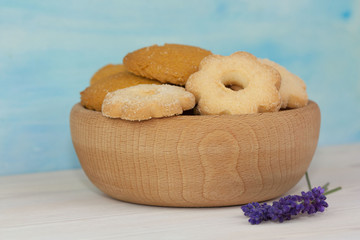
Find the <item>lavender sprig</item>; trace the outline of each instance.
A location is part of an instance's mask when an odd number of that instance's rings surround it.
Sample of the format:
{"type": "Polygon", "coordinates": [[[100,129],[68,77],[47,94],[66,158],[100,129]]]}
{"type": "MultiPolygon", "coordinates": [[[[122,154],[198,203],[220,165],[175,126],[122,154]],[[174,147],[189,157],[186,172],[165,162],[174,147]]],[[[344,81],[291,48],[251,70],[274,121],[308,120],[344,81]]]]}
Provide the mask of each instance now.
{"type": "Polygon", "coordinates": [[[279,201],[274,201],[272,205],[265,203],[260,204],[255,202],[254,203],[250,203],[241,207],[245,215],[249,217],[249,222],[252,224],[259,224],[264,221],[269,221],[267,220],[282,222],[286,220],[291,220],[293,216],[295,216],[301,213],[313,214],[317,212],[323,212],[328,206],[326,199],[324,195],[324,188],[318,187],[306,192],[302,192],[301,195],[289,195],[285,197],[279,199],[279,201]]]}
{"type": "Polygon", "coordinates": [[[306,213],[309,214],[313,214],[319,212],[323,212],[328,206],[325,195],[332,193],[341,189],[341,186],[331,190],[328,190],[329,183],[327,183],[322,187],[318,187],[312,188],[309,177],[307,171],[305,175],[309,191],[307,192],[301,192],[301,195],[289,195],[285,197],[279,199],[279,201],[274,201],[271,206],[266,203],[259,203],[255,202],[244,205],[240,208],[243,210],[245,216],[249,217],[249,222],[252,224],[259,224],[264,221],[276,221],[281,223],[286,220],[291,220],[293,216],[306,213]]]}
{"type": "Polygon", "coordinates": [[[293,216],[305,213],[309,214],[313,214],[319,212],[323,212],[330,205],[325,201],[326,199],[325,195],[335,192],[341,189],[341,187],[339,187],[329,190],[328,189],[330,183],[326,183],[323,187],[312,188],[308,172],[306,172],[305,175],[306,180],[309,190],[308,192],[301,192],[301,196],[297,195],[289,195],[285,197],[279,199],[279,201],[274,201],[272,205],[268,205],[267,203],[259,203],[255,202],[244,205],[241,208],[246,216],[249,217],[249,222],[252,224],[259,224],[264,221],[269,221],[269,220],[281,222],[285,220],[291,220],[293,216]]]}

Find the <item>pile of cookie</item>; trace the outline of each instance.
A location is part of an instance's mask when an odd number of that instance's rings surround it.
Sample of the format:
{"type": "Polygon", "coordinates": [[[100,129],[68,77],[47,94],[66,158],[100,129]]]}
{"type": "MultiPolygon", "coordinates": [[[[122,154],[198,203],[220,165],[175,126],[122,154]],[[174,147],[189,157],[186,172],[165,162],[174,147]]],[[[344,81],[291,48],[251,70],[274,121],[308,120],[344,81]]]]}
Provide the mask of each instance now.
{"type": "Polygon", "coordinates": [[[275,62],[267,59],[260,59],[247,52],[236,52],[228,56],[216,55],[207,50],[198,47],[176,44],[166,44],[162,46],[155,45],[139,49],[126,55],[123,60],[123,64],[114,65],[110,64],[105,66],[95,73],[90,82],[90,86],[81,92],[81,104],[86,108],[102,112],[103,116],[135,121],[172,116],[181,114],[187,110],[193,109],[193,114],[207,115],[236,114],[247,114],[265,112],[274,112],[283,109],[304,107],[308,102],[308,97],[306,91],[306,86],[303,80],[275,62]]]}

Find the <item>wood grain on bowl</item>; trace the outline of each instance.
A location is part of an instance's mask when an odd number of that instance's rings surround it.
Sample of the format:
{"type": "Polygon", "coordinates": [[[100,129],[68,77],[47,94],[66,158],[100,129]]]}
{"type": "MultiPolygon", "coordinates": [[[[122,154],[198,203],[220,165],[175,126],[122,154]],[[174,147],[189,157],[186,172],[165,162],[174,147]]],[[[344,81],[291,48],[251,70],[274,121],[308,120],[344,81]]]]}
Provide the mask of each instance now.
{"type": "Polygon", "coordinates": [[[79,160],[84,171],[89,178],[100,190],[114,198],[125,201],[151,205],[186,207],[204,207],[237,205],[255,201],[263,201],[277,197],[285,193],[299,181],[309,166],[316,148],[320,129],[320,110],[315,102],[310,101],[308,105],[302,108],[270,113],[239,115],[203,116],[180,116],[137,122],[105,118],[98,112],[87,110],[77,103],[72,109],[70,119],[72,140],[79,160]]]}

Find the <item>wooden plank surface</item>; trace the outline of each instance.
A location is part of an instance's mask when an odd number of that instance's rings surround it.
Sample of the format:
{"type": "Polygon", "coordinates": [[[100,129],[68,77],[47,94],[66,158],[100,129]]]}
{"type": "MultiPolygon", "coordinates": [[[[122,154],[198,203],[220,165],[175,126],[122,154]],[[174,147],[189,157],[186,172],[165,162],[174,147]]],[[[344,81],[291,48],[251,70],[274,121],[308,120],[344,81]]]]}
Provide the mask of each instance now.
{"type": "MultiPolygon", "coordinates": [[[[330,187],[342,186],[343,190],[328,196],[329,208],[323,213],[308,217],[300,217],[282,224],[270,222],[254,226],[248,223],[239,206],[214,208],[175,208],[144,206],[117,201],[106,196],[96,189],[89,181],[81,170],[76,170],[0,177],[0,239],[122,239],[305,239],[360,239],[360,209],[359,205],[360,195],[360,144],[319,148],[310,167],[309,172],[313,186],[319,186],[330,180],[330,187]]],[[[288,193],[294,194],[307,189],[304,178],[288,193]]]]}

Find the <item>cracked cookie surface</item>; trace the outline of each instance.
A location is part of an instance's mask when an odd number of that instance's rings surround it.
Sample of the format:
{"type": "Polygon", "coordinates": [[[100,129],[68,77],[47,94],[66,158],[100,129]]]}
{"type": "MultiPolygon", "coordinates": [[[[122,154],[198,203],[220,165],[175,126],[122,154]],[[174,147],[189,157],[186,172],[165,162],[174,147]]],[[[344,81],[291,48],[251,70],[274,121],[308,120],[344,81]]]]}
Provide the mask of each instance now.
{"type": "Polygon", "coordinates": [[[151,79],[155,79],[163,83],[169,83],[183,86],[191,74],[197,71],[200,63],[203,58],[213,53],[198,47],[178,44],[166,44],[162,46],[155,45],[139,49],[126,55],[123,60],[123,62],[127,70],[137,75],[151,79]]]}

